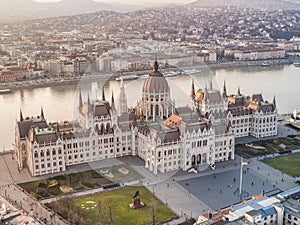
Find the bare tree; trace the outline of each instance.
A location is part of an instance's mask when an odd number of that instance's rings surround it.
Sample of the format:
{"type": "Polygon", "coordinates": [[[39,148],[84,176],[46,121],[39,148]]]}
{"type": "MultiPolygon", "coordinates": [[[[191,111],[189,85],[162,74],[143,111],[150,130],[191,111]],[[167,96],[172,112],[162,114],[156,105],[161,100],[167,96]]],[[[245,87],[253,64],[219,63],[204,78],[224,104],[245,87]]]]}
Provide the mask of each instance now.
{"type": "Polygon", "coordinates": [[[151,211],[152,225],[156,225],[157,218],[157,214],[156,212],[157,208],[156,203],[154,200],[154,198],[152,198],[150,204],[151,211]]]}
{"type": "Polygon", "coordinates": [[[116,224],[116,220],[113,210],[114,212],[114,203],[111,198],[108,198],[105,202],[104,207],[105,205],[105,212],[104,212],[106,216],[105,218],[104,216],[104,223],[108,225],[108,224],[110,225],[114,225],[116,224]]]}
{"type": "Polygon", "coordinates": [[[99,225],[103,224],[104,217],[103,214],[102,203],[100,199],[98,199],[97,202],[97,211],[98,223],[99,225]]]}

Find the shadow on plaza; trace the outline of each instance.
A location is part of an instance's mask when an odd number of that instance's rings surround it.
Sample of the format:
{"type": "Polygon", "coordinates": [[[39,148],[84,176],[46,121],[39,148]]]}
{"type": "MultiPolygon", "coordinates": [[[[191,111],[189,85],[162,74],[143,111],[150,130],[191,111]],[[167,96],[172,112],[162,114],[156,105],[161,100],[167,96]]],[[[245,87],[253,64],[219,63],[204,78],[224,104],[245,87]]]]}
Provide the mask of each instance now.
{"type": "MultiPolygon", "coordinates": [[[[228,171],[196,178],[185,180],[177,182],[186,189],[189,193],[193,195],[206,204],[211,208],[215,210],[221,209],[236,203],[240,202],[240,197],[238,196],[239,190],[239,180],[240,172],[239,168],[234,170],[228,171]]],[[[267,180],[259,176],[254,174],[250,171],[244,170],[243,175],[243,184],[242,189],[244,194],[242,199],[248,199],[263,192],[267,195],[277,194],[280,191],[278,187],[274,184],[267,180]]]]}

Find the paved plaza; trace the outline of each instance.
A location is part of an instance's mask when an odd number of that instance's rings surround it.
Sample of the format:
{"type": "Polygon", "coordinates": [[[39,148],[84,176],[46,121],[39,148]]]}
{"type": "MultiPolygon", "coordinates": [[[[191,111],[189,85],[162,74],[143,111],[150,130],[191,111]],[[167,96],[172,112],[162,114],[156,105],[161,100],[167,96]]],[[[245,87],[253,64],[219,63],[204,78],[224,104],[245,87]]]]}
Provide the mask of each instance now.
{"type": "MultiPolygon", "coordinates": [[[[239,182],[240,170],[236,169],[219,173],[191,179],[179,181],[180,185],[190,192],[195,196],[205,203],[214,210],[220,209],[231,205],[240,202],[239,191],[239,182]]],[[[249,171],[246,169],[244,169],[243,176],[243,180],[242,193],[243,199],[248,199],[252,196],[257,195],[263,192],[268,193],[272,193],[274,194],[280,191],[278,187],[266,179],[249,171]]]]}

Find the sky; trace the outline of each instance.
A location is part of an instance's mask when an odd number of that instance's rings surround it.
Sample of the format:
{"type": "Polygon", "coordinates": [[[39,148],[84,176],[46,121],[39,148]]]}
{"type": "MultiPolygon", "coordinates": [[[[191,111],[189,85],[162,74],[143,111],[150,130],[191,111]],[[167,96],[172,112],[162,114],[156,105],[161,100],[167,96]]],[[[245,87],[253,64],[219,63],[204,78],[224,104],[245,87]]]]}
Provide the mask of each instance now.
{"type": "MultiPolygon", "coordinates": [[[[146,2],[158,3],[170,3],[168,2],[177,3],[189,3],[194,1],[196,0],[98,0],[96,1],[103,2],[117,2],[131,4],[135,4],[137,5],[146,2]]],[[[57,2],[61,0],[36,0],[34,1],[43,2],[57,2]]]]}

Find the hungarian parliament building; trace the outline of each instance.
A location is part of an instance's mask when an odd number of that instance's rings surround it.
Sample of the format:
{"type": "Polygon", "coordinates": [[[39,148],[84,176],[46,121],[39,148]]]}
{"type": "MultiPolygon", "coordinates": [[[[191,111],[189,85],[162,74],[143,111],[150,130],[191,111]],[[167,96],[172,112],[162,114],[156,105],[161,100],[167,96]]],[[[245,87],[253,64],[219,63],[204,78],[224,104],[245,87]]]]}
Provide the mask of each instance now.
{"type": "Polygon", "coordinates": [[[166,79],[158,69],[158,63],[155,61],[153,71],[144,82],[141,98],[134,108],[128,109],[124,85],[121,79],[120,94],[116,103],[113,94],[110,103],[106,98],[103,90],[101,99],[89,99],[83,100],[80,92],[78,97],[79,101],[77,108],[79,113],[78,120],[51,123],[46,120],[42,108],[40,115],[36,117],[23,117],[21,110],[20,117],[15,130],[15,152],[19,169],[27,168],[32,176],[36,176],[61,172],[66,170],[68,166],[126,156],[136,156],[142,159],[146,168],[154,174],[180,170],[188,171],[192,168],[197,169],[209,167],[214,169],[218,162],[234,159],[235,137],[253,136],[258,138],[277,135],[277,112],[275,98],[272,103],[265,101],[261,94],[246,96],[242,95],[239,89],[236,95],[227,95],[225,81],[222,91],[213,88],[212,83],[202,89],[195,89],[194,81],[192,81],[190,95],[190,104],[185,107],[175,107],[175,102],[170,97],[170,88],[166,79]]]}

